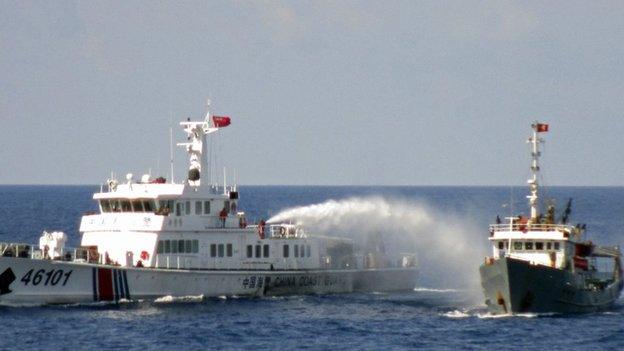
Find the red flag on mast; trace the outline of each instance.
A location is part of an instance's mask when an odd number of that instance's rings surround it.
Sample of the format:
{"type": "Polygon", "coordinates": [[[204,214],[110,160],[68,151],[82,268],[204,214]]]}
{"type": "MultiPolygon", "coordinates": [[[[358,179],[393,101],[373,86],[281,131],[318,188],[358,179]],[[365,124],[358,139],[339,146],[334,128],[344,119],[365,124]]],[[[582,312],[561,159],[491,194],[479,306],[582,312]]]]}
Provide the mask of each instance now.
{"type": "Polygon", "coordinates": [[[538,123],[536,125],[536,131],[539,132],[548,132],[549,128],[549,126],[548,124],[538,123]]]}
{"type": "Polygon", "coordinates": [[[226,127],[231,124],[231,120],[230,117],[226,116],[212,116],[214,128],[215,127],[219,128],[224,127],[226,127]]]}

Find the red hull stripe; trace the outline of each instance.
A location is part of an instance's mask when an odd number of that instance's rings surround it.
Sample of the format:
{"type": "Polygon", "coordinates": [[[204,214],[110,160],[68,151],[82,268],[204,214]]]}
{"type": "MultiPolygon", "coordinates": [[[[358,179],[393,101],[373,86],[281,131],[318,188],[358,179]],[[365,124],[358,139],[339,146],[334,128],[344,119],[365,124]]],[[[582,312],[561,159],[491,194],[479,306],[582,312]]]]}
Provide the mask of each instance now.
{"type": "Polygon", "coordinates": [[[92,268],[93,276],[93,297],[94,301],[117,301],[120,299],[130,299],[130,294],[127,279],[126,271],[117,269],[97,268],[92,268]]]}
{"type": "Polygon", "coordinates": [[[112,301],[114,298],[113,290],[112,273],[111,269],[98,268],[98,283],[99,301],[112,301]]]}

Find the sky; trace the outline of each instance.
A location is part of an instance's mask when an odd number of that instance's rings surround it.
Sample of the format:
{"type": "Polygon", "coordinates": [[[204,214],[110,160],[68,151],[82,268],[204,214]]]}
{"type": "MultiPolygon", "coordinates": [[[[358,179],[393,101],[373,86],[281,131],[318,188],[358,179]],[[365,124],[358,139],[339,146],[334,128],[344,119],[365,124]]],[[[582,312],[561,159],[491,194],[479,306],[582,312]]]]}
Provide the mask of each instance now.
{"type": "MultiPolygon", "coordinates": [[[[203,119],[209,97],[213,114],[232,116],[232,125],[220,131],[215,143],[219,162],[242,185],[522,185],[529,176],[528,136],[531,122],[538,120],[550,124],[542,157],[543,183],[550,185],[624,186],[624,3],[615,1],[179,1],[0,1],[0,184],[100,184],[113,172],[169,176],[170,126],[177,143],[186,139],[177,122],[187,118],[203,119]]],[[[176,180],[183,178],[187,167],[186,154],[178,148],[174,160],[176,180]]]]}

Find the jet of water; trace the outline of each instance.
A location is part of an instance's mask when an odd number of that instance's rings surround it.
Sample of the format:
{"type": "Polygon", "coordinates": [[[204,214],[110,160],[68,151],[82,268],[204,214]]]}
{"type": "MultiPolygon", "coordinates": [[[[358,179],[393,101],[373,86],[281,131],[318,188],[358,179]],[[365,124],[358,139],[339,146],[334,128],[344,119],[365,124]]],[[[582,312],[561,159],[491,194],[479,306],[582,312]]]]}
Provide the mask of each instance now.
{"type": "Polygon", "coordinates": [[[479,228],[469,219],[456,214],[442,212],[429,207],[425,203],[398,199],[390,199],[378,196],[356,197],[339,200],[329,200],[322,203],[286,209],[269,219],[268,223],[293,222],[303,225],[308,233],[334,236],[349,237],[361,245],[371,234],[382,236],[389,252],[417,252],[419,259],[419,265],[422,279],[432,284],[444,287],[457,287],[480,291],[478,273],[478,267],[486,254],[487,238],[485,230],[479,228]]]}

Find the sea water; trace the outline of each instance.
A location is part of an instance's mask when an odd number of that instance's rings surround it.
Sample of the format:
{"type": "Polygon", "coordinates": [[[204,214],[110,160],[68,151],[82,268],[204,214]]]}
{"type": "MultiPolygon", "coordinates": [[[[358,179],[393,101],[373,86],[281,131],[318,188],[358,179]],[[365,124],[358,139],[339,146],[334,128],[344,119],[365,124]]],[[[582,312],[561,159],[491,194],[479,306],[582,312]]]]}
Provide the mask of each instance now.
{"type": "MultiPolygon", "coordinates": [[[[18,307],[0,307],[0,349],[179,349],[401,349],[424,348],[447,349],[612,349],[624,347],[624,301],[620,298],[611,311],[581,315],[546,315],[492,316],[486,311],[478,284],[478,266],[488,252],[488,226],[495,218],[527,213],[525,188],[495,187],[335,187],[241,186],[239,208],[245,211],[250,221],[274,218],[301,221],[320,233],[358,238],[361,233],[378,233],[391,241],[388,246],[418,252],[421,271],[418,286],[407,292],[252,298],[187,296],[183,297],[163,297],[155,301],[125,301],[119,304],[102,304],[18,307]]],[[[91,195],[100,188],[95,186],[0,186],[0,241],[37,243],[42,230],[61,230],[69,234],[69,246],[79,245],[78,227],[82,213],[98,209],[91,195]]],[[[589,239],[601,244],[620,245],[624,240],[624,187],[554,187],[541,192],[561,210],[569,198],[573,198],[571,223],[587,223],[589,239]]]]}

